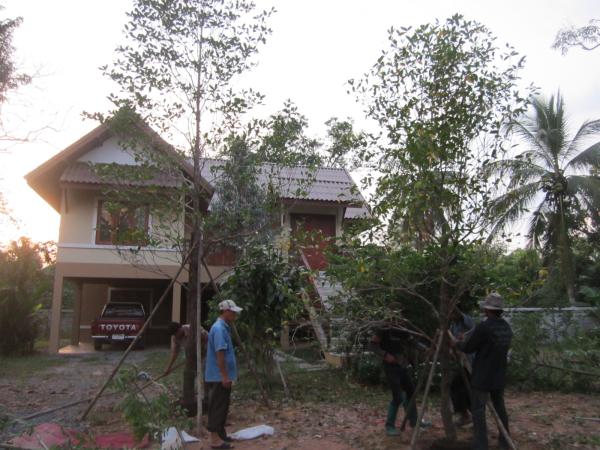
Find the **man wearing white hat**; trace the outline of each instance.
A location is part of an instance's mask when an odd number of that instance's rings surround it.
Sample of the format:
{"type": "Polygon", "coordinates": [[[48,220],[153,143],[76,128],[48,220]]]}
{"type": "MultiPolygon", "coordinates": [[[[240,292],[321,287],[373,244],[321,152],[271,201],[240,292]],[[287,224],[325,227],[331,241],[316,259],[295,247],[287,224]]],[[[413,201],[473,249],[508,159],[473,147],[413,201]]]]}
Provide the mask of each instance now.
{"type": "Polygon", "coordinates": [[[234,348],[232,343],[230,326],[242,310],[233,300],[223,300],[218,306],[221,314],[212,326],[209,333],[208,340],[205,373],[205,377],[208,393],[208,421],[207,428],[211,435],[211,449],[230,449],[234,447],[228,443],[232,440],[227,435],[225,428],[229,407],[232,383],[237,380],[237,366],[234,348]]]}
{"type": "MultiPolygon", "coordinates": [[[[493,406],[508,432],[508,417],[504,402],[504,391],[506,380],[507,357],[513,333],[509,324],[502,318],[503,308],[503,299],[498,293],[492,292],[479,304],[487,319],[477,325],[468,340],[454,342],[459,349],[466,353],[476,352],[472,368],[471,389],[472,387],[471,409],[474,431],[474,450],[488,450],[486,415],[486,401],[490,395],[493,406]]],[[[508,444],[500,434],[499,445],[504,448],[508,448],[508,444]]]]}

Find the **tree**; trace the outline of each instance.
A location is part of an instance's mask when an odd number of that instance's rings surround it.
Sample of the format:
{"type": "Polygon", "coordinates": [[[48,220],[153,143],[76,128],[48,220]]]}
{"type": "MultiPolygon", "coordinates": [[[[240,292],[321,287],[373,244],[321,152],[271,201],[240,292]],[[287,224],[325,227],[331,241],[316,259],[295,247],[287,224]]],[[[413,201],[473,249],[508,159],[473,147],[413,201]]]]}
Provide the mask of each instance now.
{"type": "Polygon", "coordinates": [[[327,128],[326,139],[312,138],[307,135],[307,131],[309,124],[308,119],[300,113],[296,105],[289,99],[284,102],[283,109],[271,116],[269,120],[265,122],[266,130],[262,136],[262,142],[257,151],[258,158],[263,161],[287,167],[302,165],[313,169],[320,166],[344,168],[351,170],[355,169],[359,166],[361,161],[358,157],[358,151],[366,146],[366,134],[360,131],[355,131],[352,119],[340,120],[334,116],[325,122],[327,128]]]}
{"type": "MultiPolygon", "coordinates": [[[[19,72],[14,59],[14,48],[12,44],[12,40],[14,31],[22,22],[22,18],[18,17],[13,19],[0,19],[0,109],[7,99],[7,95],[12,91],[22,85],[27,84],[31,81],[31,77],[19,72]]],[[[11,212],[4,197],[4,193],[0,191],[0,217],[5,217],[12,222],[11,212]]],[[[3,116],[0,114],[0,130],[3,130],[3,116]]],[[[0,12],[5,8],[0,4],[0,12]]],[[[6,138],[4,136],[0,136],[0,141],[6,138]]]]}
{"type": "Polygon", "coordinates": [[[251,356],[259,371],[261,377],[269,387],[273,377],[274,351],[280,340],[282,324],[298,318],[303,310],[300,292],[307,284],[305,270],[293,264],[281,254],[281,250],[268,243],[264,245],[254,245],[248,248],[238,264],[222,286],[221,296],[215,302],[228,298],[245,309],[236,322],[240,335],[245,345],[247,354],[251,356]]]}
{"type": "Polygon", "coordinates": [[[567,54],[572,47],[578,47],[584,50],[590,51],[600,47],[600,20],[594,19],[589,21],[588,25],[577,28],[573,26],[561,29],[557,34],[554,42],[552,46],[553,49],[560,50],[563,55],[567,54]]]}
{"type": "Polygon", "coordinates": [[[11,242],[6,249],[0,252],[0,354],[6,355],[27,353],[32,351],[39,331],[39,318],[34,314],[41,308],[42,303],[50,288],[52,279],[43,268],[54,261],[54,247],[52,243],[34,243],[30,239],[23,237],[16,241],[11,242]]]}
{"type": "MultiPolygon", "coordinates": [[[[102,120],[117,116],[117,112],[129,110],[163,135],[175,139],[180,158],[174,158],[178,169],[189,157],[193,162],[191,181],[182,185],[186,189],[179,198],[190,198],[189,207],[186,212],[192,231],[189,249],[193,249],[188,271],[189,275],[188,315],[195,333],[201,320],[200,313],[201,294],[200,275],[203,250],[203,216],[201,212],[207,200],[206,187],[201,175],[204,153],[209,147],[216,148],[239,126],[238,115],[246,110],[261,96],[252,90],[236,92],[231,87],[235,77],[247,70],[254,64],[252,58],[271,32],[266,23],[272,11],[257,12],[253,2],[244,0],[135,0],[125,30],[126,43],[117,48],[118,57],[112,65],[103,68],[105,74],[117,83],[121,90],[109,97],[116,109],[107,116],[99,114],[92,115],[102,120]]],[[[185,367],[184,398],[193,398],[193,373],[194,361],[188,360],[185,367]]],[[[198,428],[200,428],[202,382],[198,377],[198,428]]],[[[142,137],[130,134],[129,149],[135,152],[142,137]]],[[[200,337],[195,342],[196,366],[200,367],[200,337]]],[[[144,161],[150,157],[147,152],[141,152],[139,160],[144,161]]],[[[121,130],[133,132],[136,128],[124,126],[121,130]]],[[[161,160],[157,165],[162,168],[168,161],[161,160]]]]}
{"type": "Polygon", "coordinates": [[[317,140],[306,135],[306,129],[308,125],[308,119],[299,112],[297,106],[289,99],[284,102],[283,109],[270,117],[266,124],[267,130],[262,139],[262,143],[257,151],[260,160],[284,166],[292,166],[303,165],[311,167],[322,165],[322,159],[318,152],[322,144],[317,140]]]}
{"type": "Polygon", "coordinates": [[[416,217],[433,208],[440,215],[429,231],[428,242],[422,251],[428,255],[431,276],[425,282],[437,282],[438,287],[434,298],[414,300],[435,302],[439,330],[442,334],[440,357],[442,376],[441,412],[447,438],[456,439],[449,401],[450,352],[446,334],[450,314],[463,293],[468,289],[471,270],[459,273],[453,270],[465,246],[481,241],[485,235],[491,189],[489,181],[481,169],[484,164],[504,151],[503,127],[522,113],[525,100],[519,93],[516,83],[523,60],[510,46],[501,51],[490,32],[482,25],[457,15],[444,21],[423,25],[417,28],[389,29],[389,48],[384,50],[375,64],[363,79],[350,81],[351,88],[365,104],[365,114],[379,124],[380,134],[374,137],[373,148],[363,154],[363,159],[376,167],[364,180],[367,185],[375,185],[375,204],[372,212],[380,218],[380,228],[390,240],[399,239],[396,233],[405,217],[416,217]]]}
{"type": "Polygon", "coordinates": [[[502,159],[492,162],[486,170],[500,178],[509,177],[505,193],[493,200],[492,209],[496,217],[494,233],[528,213],[531,206],[541,197],[531,215],[528,233],[529,245],[543,252],[545,256],[558,261],[569,303],[575,304],[576,298],[574,263],[571,242],[572,234],[586,229],[590,220],[596,222],[600,198],[600,180],[594,171],[598,169],[600,162],[600,141],[581,151],[582,146],[589,144],[589,140],[600,136],[600,120],[585,121],[573,136],[569,136],[563,97],[558,93],[548,99],[537,97],[532,100],[533,114],[511,124],[512,129],[529,148],[513,158],[502,159]]]}
{"type": "MultiPolygon", "coordinates": [[[[12,42],[13,34],[15,30],[23,22],[21,17],[10,19],[0,19],[0,106],[6,101],[8,93],[22,85],[31,82],[30,76],[20,73],[19,72],[14,60],[14,49],[12,42]]],[[[0,4],[0,12],[5,8],[0,4]]]]}

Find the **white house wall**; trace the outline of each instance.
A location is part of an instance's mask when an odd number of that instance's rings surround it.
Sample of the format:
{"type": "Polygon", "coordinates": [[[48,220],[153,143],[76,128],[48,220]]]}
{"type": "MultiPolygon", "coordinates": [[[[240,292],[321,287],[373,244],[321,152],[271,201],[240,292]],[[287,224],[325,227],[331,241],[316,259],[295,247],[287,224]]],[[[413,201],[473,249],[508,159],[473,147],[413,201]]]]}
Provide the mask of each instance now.
{"type": "Polygon", "coordinates": [[[113,163],[125,165],[138,165],[134,157],[131,152],[124,149],[119,145],[118,138],[112,137],[103,142],[104,143],[79,158],[78,162],[103,163],[108,164],[113,163]]]}

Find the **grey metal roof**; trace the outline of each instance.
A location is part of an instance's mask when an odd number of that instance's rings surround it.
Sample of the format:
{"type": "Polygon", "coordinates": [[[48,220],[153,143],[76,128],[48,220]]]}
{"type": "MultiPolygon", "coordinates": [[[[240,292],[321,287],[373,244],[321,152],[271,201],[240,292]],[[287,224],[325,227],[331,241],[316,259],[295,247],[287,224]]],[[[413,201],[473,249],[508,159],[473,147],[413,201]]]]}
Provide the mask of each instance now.
{"type": "Polygon", "coordinates": [[[123,177],[112,179],[103,178],[96,173],[90,164],[83,162],[76,162],[67,166],[60,177],[60,183],[87,184],[104,185],[109,184],[113,185],[134,186],[149,186],[172,187],[176,187],[180,185],[182,179],[166,173],[157,171],[151,179],[140,179],[136,180],[128,177],[123,177]]]}
{"type": "Polygon", "coordinates": [[[371,217],[371,213],[366,205],[359,207],[347,207],[344,214],[344,220],[362,219],[371,217]]]}
{"type": "MultiPolygon", "coordinates": [[[[335,202],[350,205],[364,205],[365,201],[348,172],[344,169],[332,168],[323,168],[311,169],[303,166],[291,167],[284,167],[273,164],[263,164],[260,169],[258,177],[260,183],[265,185],[269,184],[278,190],[281,198],[286,199],[335,202]]],[[[218,180],[220,169],[226,161],[215,159],[204,159],[201,174],[213,187],[218,180]]]]}
{"type": "MultiPolygon", "coordinates": [[[[279,192],[280,198],[291,200],[303,200],[325,202],[333,202],[347,206],[345,214],[345,219],[352,219],[366,217],[370,215],[365,201],[349,173],[345,169],[331,168],[323,168],[311,169],[302,166],[294,167],[284,167],[273,164],[263,164],[259,170],[258,178],[260,183],[264,185],[270,185],[279,192]]],[[[178,187],[181,179],[171,174],[158,172],[150,179],[135,180],[128,177],[112,180],[108,180],[99,176],[89,164],[84,162],[76,162],[67,166],[60,177],[60,183],[87,184],[103,185],[107,183],[134,186],[151,186],[178,187]]],[[[215,159],[202,159],[201,176],[214,188],[221,173],[221,168],[226,161],[215,159]]],[[[216,192],[211,201],[216,200],[216,192]]]]}

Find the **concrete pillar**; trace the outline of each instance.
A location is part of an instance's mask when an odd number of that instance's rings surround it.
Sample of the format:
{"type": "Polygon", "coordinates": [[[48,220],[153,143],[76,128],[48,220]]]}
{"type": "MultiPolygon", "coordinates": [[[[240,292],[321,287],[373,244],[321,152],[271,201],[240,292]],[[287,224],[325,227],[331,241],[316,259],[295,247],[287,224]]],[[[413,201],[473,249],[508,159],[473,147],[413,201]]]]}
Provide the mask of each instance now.
{"type": "Polygon", "coordinates": [[[173,284],[172,301],[172,321],[180,322],[181,318],[181,283],[177,282],[173,284]]]}
{"type": "Polygon", "coordinates": [[[50,334],[49,341],[49,353],[58,353],[60,338],[60,328],[62,304],[63,288],[64,278],[59,264],[57,264],[55,268],[51,314],[50,334]]]}
{"type": "Polygon", "coordinates": [[[71,342],[72,345],[78,345],[80,340],[81,308],[82,310],[82,296],[83,284],[80,282],[74,282],[74,303],[72,323],[71,342]]]}

